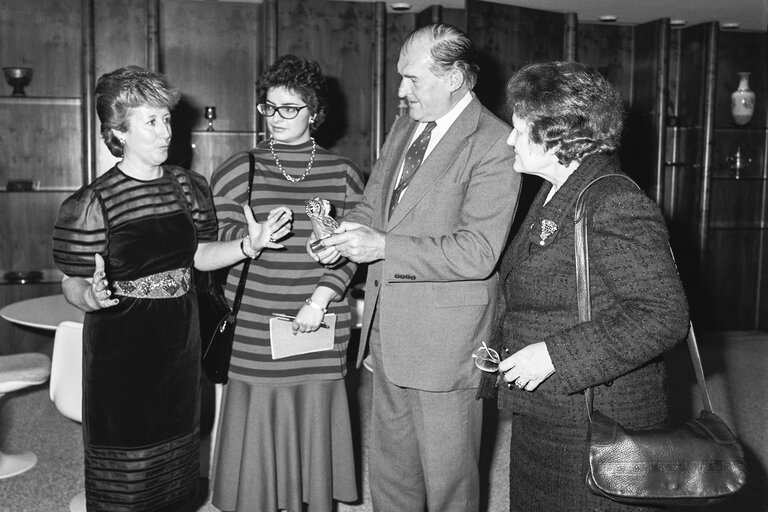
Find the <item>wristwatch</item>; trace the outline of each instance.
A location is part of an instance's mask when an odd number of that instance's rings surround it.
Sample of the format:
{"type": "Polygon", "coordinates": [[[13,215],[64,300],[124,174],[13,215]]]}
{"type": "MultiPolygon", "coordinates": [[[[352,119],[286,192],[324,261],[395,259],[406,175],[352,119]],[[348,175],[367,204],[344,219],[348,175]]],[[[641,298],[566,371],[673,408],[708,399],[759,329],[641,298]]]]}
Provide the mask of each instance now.
{"type": "Polygon", "coordinates": [[[324,314],[328,313],[327,312],[327,308],[323,308],[318,304],[313,301],[312,298],[308,298],[304,301],[308,306],[312,307],[320,311],[324,314]]]}

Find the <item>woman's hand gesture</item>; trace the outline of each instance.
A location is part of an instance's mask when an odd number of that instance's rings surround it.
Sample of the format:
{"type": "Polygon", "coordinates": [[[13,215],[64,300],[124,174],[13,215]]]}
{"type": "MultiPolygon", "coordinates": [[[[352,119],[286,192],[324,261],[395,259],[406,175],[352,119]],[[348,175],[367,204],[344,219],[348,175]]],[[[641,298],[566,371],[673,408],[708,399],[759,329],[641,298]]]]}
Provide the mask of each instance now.
{"type": "Polygon", "coordinates": [[[96,310],[111,307],[119,303],[119,300],[111,297],[112,293],[109,287],[109,283],[106,277],[104,258],[97,252],[94,256],[95,268],[89,287],[86,290],[83,300],[90,310],[96,310]]]}
{"type": "Polygon", "coordinates": [[[284,206],[278,207],[270,211],[267,220],[263,223],[257,223],[250,207],[244,204],[243,209],[248,225],[248,234],[251,250],[256,253],[261,252],[264,248],[275,249],[280,249],[285,246],[276,242],[280,240],[292,232],[292,221],[293,215],[291,210],[284,206]]]}

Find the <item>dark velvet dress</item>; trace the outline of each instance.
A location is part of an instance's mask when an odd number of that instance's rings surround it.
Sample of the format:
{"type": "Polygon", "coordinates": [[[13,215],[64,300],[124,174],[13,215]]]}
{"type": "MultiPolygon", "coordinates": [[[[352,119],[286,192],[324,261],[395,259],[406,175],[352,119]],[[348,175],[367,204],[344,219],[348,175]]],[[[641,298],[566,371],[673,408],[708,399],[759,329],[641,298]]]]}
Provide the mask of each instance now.
{"type": "MultiPolygon", "coordinates": [[[[83,416],[87,507],[89,511],[187,511],[197,494],[199,478],[199,404],[200,338],[194,289],[175,289],[172,282],[167,290],[171,298],[132,297],[116,294],[119,305],[85,314],[83,354],[83,416]]],[[[54,234],[54,259],[61,270],[69,276],[92,277],[94,269],[93,254],[99,252],[105,259],[109,283],[130,281],[179,269],[191,269],[197,243],[216,240],[216,223],[208,187],[203,177],[169,165],[159,179],[143,182],[127,176],[115,167],[67,199],[61,207],[54,234]]]]}

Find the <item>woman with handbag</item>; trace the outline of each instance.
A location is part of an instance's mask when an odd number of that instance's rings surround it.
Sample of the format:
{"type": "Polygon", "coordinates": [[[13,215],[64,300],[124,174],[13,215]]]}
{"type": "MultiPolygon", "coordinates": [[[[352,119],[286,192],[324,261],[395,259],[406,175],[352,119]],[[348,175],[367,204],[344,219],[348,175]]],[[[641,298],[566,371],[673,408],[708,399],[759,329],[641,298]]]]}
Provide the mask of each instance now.
{"type": "MultiPolygon", "coordinates": [[[[258,218],[275,205],[286,205],[294,211],[294,230],[292,236],[280,241],[285,247],[278,251],[264,250],[249,266],[235,333],[228,382],[224,389],[214,481],[213,504],[222,511],[302,511],[307,503],[309,511],[332,512],[335,500],[349,502],[357,499],[352,436],[345,383],[347,348],[350,336],[351,314],[344,295],[357,267],[350,261],[328,269],[310,258],[304,248],[312,231],[312,220],[306,213],[307,201],[318,197],[327,201],[337,219],[358,203],[363,191],[363,173],[350,161],[319,146],[312,135],[326,117],[326,80],[316,62],[287,54],[276,61],[257,82],[258,110],[265,120],[271,137],[250,151],[234,154],[213,173],[212,184],[219,223],[219,240],[241,237],[246,224],[238,205],[249,202],[258,218]],[[288,327],[295,333],[322,333],[331,328],[332,348],[280,358],[272,341],[272,328],[288,327]],[[251,197],[247,195],[250,165],[254,169],[251,197]]],[[[229,274],[225,292],[232,302],[242,270],[236,266],[229,274]]]]}
{"type": "MultiPolygon", "coordinates": [[[[688,303],[668,246],[668,234],[659,207],[627,178],[612,176],[595,183],[585,195],[591,277],[591,321],[579,321],[574,243],[574,206],[581,191],[596,178],[620,173],[616,156],[625,114],[619,92],[595,71],[575,63],[547,62],[528,65],[517,72],[507,84],[507,106],[513,115],[513,130],[507,142],[515,148],[514,171],[542,177],[544,182],[501,263],[502,289],[492,347],[507,356],[498,366],[505,385],[498,390],[498,405],[511,411],[510,511],[617,511],[637,509],[591,494],[585,485],[582,470],[588,420],[583,391],[594,386],[595,406],[628,428],[647,429],[665,426],[669,413],[665,367],[660,356],[684,338],[688,327],[688,303]]],[[[480,396],[491,397],[497,376],[484,374],[480,396]]]]}
{"type": "Polygon", "coordinates": [[[203,176],[165,163],[171,138],[170,112],[181,97],[179,91],[170,85],[165,76],[131,65],[100,76],[95,88],[96,108],[105,145],[119,161],[110,169],[66,199],[61,206],[54,230],[53,259],[65,275],[62,286],[66,299],[85,312],[83,339],[83,429],[87,510],[175,512],[198,508],[200,340],[197,305],[190,269],[210,270],[232,265],[265,248],[281,247],[269,239],[290,233],[290,210],[277,208],[260,225],[248,208],[240,208],[248,223],[239,240],[216,242],[216,222],[210,190],[203,176]]]}

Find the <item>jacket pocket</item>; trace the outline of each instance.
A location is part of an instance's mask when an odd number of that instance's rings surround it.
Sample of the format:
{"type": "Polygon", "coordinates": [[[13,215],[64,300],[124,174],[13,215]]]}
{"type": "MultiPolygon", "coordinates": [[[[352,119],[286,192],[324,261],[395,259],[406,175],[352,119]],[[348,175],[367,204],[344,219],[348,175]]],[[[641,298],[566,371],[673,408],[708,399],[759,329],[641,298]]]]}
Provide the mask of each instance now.
{"type": "Polygon", "coordinates": [[[436,306],[441,307],[482,306],[489,304],[489,283],[481,282],[452,282],[448,283],[433,283],[433,290],[434,302],[436,306]]]}

